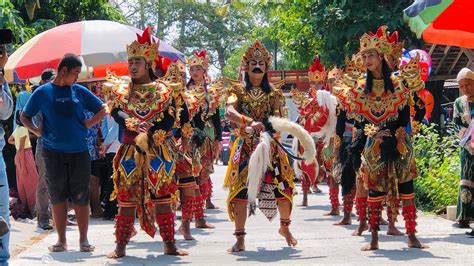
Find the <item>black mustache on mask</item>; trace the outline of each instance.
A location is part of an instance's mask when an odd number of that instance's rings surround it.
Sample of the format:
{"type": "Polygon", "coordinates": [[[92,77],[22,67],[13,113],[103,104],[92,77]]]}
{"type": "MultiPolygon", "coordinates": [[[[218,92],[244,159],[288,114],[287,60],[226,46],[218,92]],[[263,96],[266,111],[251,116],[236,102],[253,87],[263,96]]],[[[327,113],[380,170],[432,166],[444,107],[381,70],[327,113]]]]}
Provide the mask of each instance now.
{"type": "Polygon", "coordinates": [[[253,73],[263,73],[263,71],[258,67],[257,67],[253,69],[252,72],[253,73]]]}

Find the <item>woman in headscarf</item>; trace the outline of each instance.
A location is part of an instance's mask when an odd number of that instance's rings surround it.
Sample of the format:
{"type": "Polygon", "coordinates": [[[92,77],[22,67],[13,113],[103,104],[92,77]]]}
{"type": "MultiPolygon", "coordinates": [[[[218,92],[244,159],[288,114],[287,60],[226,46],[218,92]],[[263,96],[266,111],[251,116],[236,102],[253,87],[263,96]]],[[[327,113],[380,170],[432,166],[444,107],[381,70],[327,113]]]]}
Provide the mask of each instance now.
{"type": "MultiPolygon", "coordinates": [[[[474,138],[472,138],[474,133],[474,120],[472,119],[474,115],[474,72],[464,67],[457,75],[457,81],[459,85],[459,88],[464,95],[456,99],[454,106],[454,112],[453,119],[455,127],[461,140],[461,150],[460,154],[461,166],[461,179],[459,185],[459,189],[457,209],[457,213],[456,218],[461,228],[469,228],[469,222],[473,219],[474,215],[473,199],[472,196],[474,192],[474,138]]],[[[474,230],[466,233],[474,237],[474,230]]]]}

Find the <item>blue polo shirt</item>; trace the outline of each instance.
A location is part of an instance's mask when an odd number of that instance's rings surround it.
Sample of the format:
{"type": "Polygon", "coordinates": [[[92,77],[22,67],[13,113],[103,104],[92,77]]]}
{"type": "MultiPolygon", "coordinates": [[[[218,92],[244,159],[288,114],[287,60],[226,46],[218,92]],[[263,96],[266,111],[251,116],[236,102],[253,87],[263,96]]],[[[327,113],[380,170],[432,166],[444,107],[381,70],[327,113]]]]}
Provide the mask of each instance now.
{"type": "Polygon", "coordinates": [[[98,98],[85,87],[75,83],[71,86],[60,87],[50,82],[38,87],[31,96],[23,110],[27,116],[32,117],[41,112],[43,117],[42,126],[42,142],[45,148],[52,151],[70,153],[88,151],[87,140],[87,129],[84,123],[85,117],[84,111],[87,110],[93,113],[100,111],[102,104],[101,100],[98,98]]]}

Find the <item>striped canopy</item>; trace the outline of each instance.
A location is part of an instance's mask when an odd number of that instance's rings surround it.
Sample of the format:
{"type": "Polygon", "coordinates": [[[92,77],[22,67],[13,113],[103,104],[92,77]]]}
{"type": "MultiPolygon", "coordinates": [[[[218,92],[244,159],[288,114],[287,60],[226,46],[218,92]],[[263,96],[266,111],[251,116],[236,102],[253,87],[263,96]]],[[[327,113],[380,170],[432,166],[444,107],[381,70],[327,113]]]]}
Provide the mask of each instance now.
{"type": "Polygon", "coordinates": [[[427,43],[447,45],[457,46],[467,48],[474,48],[474,0],[416,0],[413,4],[404,10],[404,18],[410,27],[412,31],[416,33],[418,38],[422,38],[427,43]]]}

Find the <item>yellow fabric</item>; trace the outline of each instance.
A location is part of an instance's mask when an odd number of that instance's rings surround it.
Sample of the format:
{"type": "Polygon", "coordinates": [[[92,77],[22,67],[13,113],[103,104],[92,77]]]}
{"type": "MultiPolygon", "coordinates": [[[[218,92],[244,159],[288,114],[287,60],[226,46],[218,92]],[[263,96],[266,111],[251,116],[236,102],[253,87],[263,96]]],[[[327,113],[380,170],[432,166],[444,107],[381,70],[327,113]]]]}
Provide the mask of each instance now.
{"type": "Polygon", "coordinates": [[[28,130],[27,131],[26,127],[21,126],[17,126],[17,127],[12,134],[12,135],[14,138],[15,142],[15,146],[16,150],[19,150],[20,148],[20,142],[21,138],[26,137],[24,148],[25,149],[31,148],[31,142],[30,142],[28,130]]]}

